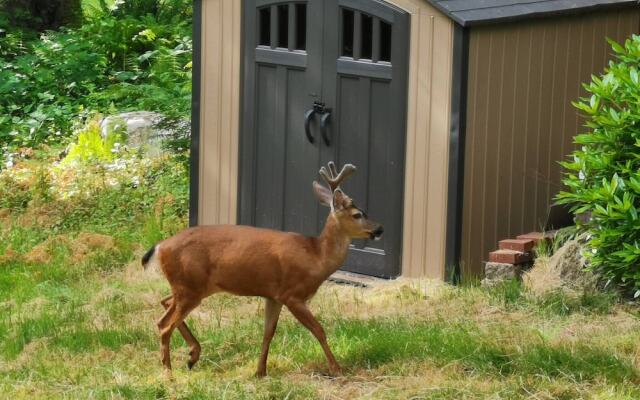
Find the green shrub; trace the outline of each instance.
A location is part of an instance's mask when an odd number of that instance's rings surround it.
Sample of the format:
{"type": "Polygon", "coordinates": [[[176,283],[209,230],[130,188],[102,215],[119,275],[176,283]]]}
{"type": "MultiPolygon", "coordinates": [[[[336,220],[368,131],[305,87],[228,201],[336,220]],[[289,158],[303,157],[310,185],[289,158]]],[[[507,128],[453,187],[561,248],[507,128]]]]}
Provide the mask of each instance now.
{"type": "MultiPolygon", "coordinates": [[[[82,26],[38,33],[33,31],[13,29],[0,38],[0,145],[0,170],[16,147],[33,147],[43,143],[66,143],[78,122],[82,124],[85,119],[96,113],[102,114],[140,110],[156,111],[174,118],[188,118],[191,101],[191,2],[184,0],[140,0],[113,3],[97,0],[103,6],[86,18],[82,26]]],[[[0,11],[0,29],[8,23],[0,11]]]]}
{"type": "Polygon", "coordinates": [[[559,203],[571,204],[574,213],[590,213],[591,217],[587,222],[579,222],[579,228],[590,233],[588,258],[592,269],[600,273],[611,282],[635,291],[635,297],[640,296],[640,220],[637,215],[640,201],[640,36],[634,34],[623,46],[612,41],[610,43],[615,53],[615,59],[600,77],[593,76],[590,84],[584,86],[591,96],[573,104],[586,115],[588,132],[575,136],[575,143],[581,147],[572,153],[573,160],[561,163],[567,171],[564,179],[567,189],[558,195],[559,203]]]}
{"type": "Polygon", "coordinates": [[[67,156],[64,158],[63,163],[82,162],[101,162],[113,160],[123,139],[123,134],[118,131],[111,131],[104,139],[101,135],[101,131],[100,126],[97,121],[92,121],[78,134],[77,143],[71,144],[67,156]]]}

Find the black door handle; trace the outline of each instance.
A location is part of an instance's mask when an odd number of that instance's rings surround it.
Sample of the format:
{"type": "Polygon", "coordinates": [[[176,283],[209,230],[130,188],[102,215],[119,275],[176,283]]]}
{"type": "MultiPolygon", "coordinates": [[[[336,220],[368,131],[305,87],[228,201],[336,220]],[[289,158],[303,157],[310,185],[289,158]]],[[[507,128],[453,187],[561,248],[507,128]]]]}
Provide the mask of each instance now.
{"type": "Polygon", "coordinates": [[[305,112],[304,121],[304,126],[305,132],[307,139],[310,143],[314,143],[315,142],[315,138],[313,136],[310,131],[310,122],[316,112],[316,108],[315,107],[305,112]]]}
{"type": "Polygon", "coordinates": [[[330,140],[327,134],[327,126],[329,122],[331,115],[331,109],[327,108],[326,107],[325,112],[321,117],[320,122],[320,128],[322,137],[326,145],[329,146],[330,144],[330,140]]]}

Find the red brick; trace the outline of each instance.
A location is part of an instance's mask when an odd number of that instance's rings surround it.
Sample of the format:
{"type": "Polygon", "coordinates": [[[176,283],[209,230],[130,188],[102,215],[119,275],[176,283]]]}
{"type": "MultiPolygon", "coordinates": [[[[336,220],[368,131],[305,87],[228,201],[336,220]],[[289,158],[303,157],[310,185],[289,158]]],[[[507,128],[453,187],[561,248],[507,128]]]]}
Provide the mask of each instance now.
{"type": "Polygon", "coordinates": [[[531,253],[525,253],[517,251],[511,250],[497,250],[489,253],[489,261],[499,263],[512,264],[516,265],[528,262],[532,260],[532,256],[531,253]]]}
{"type": "Polygon", "coordinates": [[[533,239],[506,239],[499,242],[499,249],[513,250],[521,252],[529,252],[534,248],[535,243],[533,239]]]}
{"type": "Polygon", "coordinates": [[[532,240],[534,241],[534,245],[538,243],[540,241],[544,239],[544,240],[549,241],[554,237],[557,232],[556,230],[551,230],[553,231],[541,232],[532,232],[525,234],[517,236],[517,239],[522,240],[532,240]]]}

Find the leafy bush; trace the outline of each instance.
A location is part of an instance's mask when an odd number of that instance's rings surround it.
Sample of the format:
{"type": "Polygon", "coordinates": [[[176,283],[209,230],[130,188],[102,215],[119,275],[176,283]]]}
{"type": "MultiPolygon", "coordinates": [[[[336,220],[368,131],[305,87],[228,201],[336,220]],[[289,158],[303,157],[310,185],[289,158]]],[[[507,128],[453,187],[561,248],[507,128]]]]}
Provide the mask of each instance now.
{"type": "Polygon", "coordinates": [[[64,30],[57,33],[49,33],[41,35],[40,40],[26,45],[24,50],[16,49],[13,59],[0,59],[0,142],[21,146],[32,146],[38,143],[56,141],[65,133],[72,130],[71,122],[84,108],[88,97],[95,89],[97,85],[106,85],[105,69],[107,65],[106,57],[95,52],[91,43],[71,32],[64,30]]]}
{"type": "MultiPolygon", "coordinates": [[[[184,0],[131,0],[117,1],[110,7],[103,1],[99,1],[101,8],[85,19],[83,26],[71,29],[65,28],[40,34],[27,30],[12,30],[0,39],[0,144],[0,159],[17,147],[32,147],[42,143],[64,143],[76,127],[73,121],[81,122],[95,113],[114,113],[120,111],[146,110],[159,112],[172,117],[188,117],[190,110],[191,82],[191,2],[184,0]]],[[[0,14],[0,28],[8,23],[0,14]]]]}
{"type": "Polygon", "coordinates": [[[591,96],[573,104],[586,115],[589,132],[575,136],[575,143],[582,146],[571,155],[574,160],[562,163],[567,171],[564,181],[568,189],[558,195],[559,203],[571,204],[574,213],[588,213],[592,217],[587,221],[579,221],[579,228],[588,231],[591,237],[589,259],[591,268],[599,272],[610,281],[628,289],[635,289],[635,297],[640,296],[640,220],[638,214],[640,203],[640,72],[640,36],[634,35],[622,45],[610,41],[616,58],[600,77],[593,76],[590,84],[584,86],[591,96]]]}
{"type": "Polygon", "coordinates": [[[77,143],[71,144],[69,151],[63,162],[65,163],[76,162],[91,162],[112,161],[115,155],[118,151],[118,147],[122,143],[123,135],[120,131],[110,131],[106,138],[102,138],[100,126],[97,121],[92,121],[78,134],[77,143]]]}

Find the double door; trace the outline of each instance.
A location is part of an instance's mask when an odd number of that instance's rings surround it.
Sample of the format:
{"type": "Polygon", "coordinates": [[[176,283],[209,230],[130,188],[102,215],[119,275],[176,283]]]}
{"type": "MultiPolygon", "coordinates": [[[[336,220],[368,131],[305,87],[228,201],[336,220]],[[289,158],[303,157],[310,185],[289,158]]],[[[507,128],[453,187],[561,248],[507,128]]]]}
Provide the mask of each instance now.
{"type": "Polygon", "coordinates": [[[385,234],[381,241],[356,240],[351,247],[343,270],[383,277],[399,275],[402,234],[409,22],[407,13],[385,2],[372,0],[319,0],[297,1],[244,0],[243,87],[239,216],[240,223],[312,235],[320,233],[329,209],[319,205],[311,189],[312,180],[319,180],[318,169],[333,159],[337,164],[352,163],[359,169],[341,187],[374,220],[384,224],[385,234]]]}

